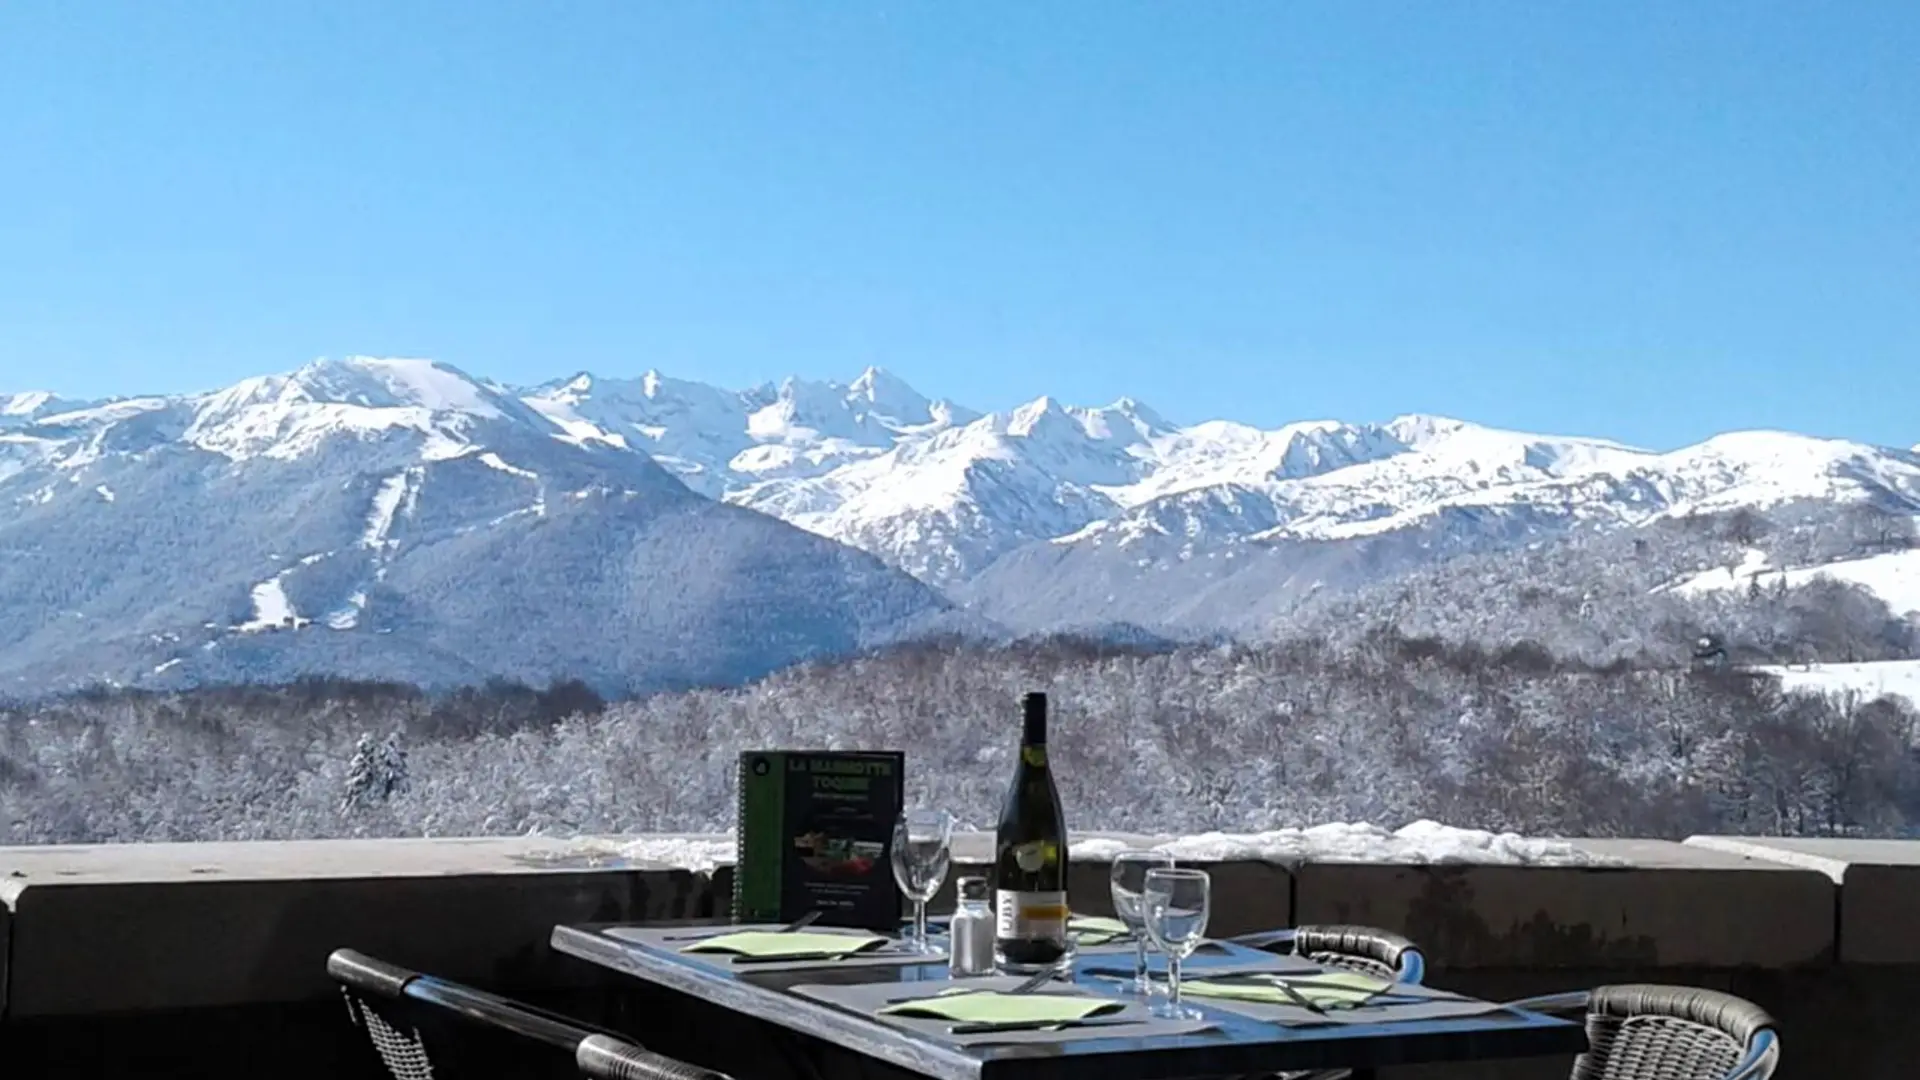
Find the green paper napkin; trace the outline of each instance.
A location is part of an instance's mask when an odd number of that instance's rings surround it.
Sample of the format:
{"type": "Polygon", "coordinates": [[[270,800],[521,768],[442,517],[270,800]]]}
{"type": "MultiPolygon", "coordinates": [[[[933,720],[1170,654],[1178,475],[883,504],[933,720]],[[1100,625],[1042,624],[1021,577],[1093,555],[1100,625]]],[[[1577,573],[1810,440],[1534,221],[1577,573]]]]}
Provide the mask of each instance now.
{"type": "Polygon", "coordinates": [[[1324,1009],[1352,1008],[1362,1005],[1393,986],[1391,982],[1357,972],[1328,972],[1310,976],[1245,977],[1236,979],[1182,979],[1181,994],[1283,1005],[1299,1004],[1277,984],[1283,984],[1301,997],[1324,1009]]]}
{"type": "Polygon", "coordinates": [[[1125,1003],[1110,999],[1037,993],[1009,994],[986,991],[974,991],[897,1003],[880,1009],[881,1014],[936,1018],[965,1023],[1068,1022],[1122,1010],[1125,1003]]]}
{"type": "Polygon", "coordinates": [[[807,956],[822,954],[843,955],[865,951],[883,945],[888,939],[878,936],[860,936],[818,933],[761,931],[742,931],[712,937],[684,947],[682,952],[722,952],[754,957],[771,957],[792,955],[807,956]]]}
{"type": "Polygon", "coordinates": [[[1131,936],[1131,932],[1125,923],[1117,919],[1103,917],[1074,915],[1069,918],[1068,927],[1078,945],[1100,945],[1131,936]]]}

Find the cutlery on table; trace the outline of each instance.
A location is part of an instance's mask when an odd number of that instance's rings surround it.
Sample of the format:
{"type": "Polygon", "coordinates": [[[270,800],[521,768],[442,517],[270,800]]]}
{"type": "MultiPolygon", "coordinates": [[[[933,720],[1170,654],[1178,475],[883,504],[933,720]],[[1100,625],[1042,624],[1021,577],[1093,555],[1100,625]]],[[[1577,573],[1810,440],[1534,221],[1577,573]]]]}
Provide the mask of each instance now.
{"type": "Polygon", "coordinates": [[[1212,975],[1202,976],[1196,973],[1195,980],[1224,984],[1240,984],[1277,989],[1295,1005],[1318,1015],[1327,1015],[1327,1010],[1300,993],[1283,978],[1265,972],[1231,972],[1212,975]]]}
{"type": "Polygon", "coordinates": [[[1010,995],[1030,993],[1044,986],[1058,976],[1058,972],[1051,970],[1046,970],[1036,973],[1018,985],[1003,993],[1010,995]]]}
{"type": "Polygon", "coordinates": [[[1269,985],[1275,986],[1295,1004],[1317,1015],[1327,1015],[1327,1010],[1314,1002],[1283,981],[1277,980],[1269,980],[1269,985]]]}
{"type": "Polygon", "coordinates": [[[1110,1019],[1090,1018],[1077,1020],[1050,1020],[991,1022],[973,1022],[954,1024],[948,1028],[949,1034],[958,1035],[1047,1030],[1057,1030],[1071,1028],[1138,1025],[1146,1021],[1134,1019],[1110,1019]]]}
{"type": "Polygon", "coordinates": [[[1393,994],[1390,989],[1377,992],[1361,1000],[1350,1002],[1338,1002],[1329,1007],[1313,1002],[1298,991],[1297,986],[1303,985],[1311,989],[1315,984],[1312,977],[1289,978],[1265,972],[1234,972],[1204,977],[1206,981],[1231,984],[1238,983],[1260,986],[1271,986],[1287,996],[1294,1004],[1324,1016],[1329,1010],[1345,1010],[1397,1004],[1411,1004],[1444,999],[1428,995],[1393,994]]]}
{"type": "Polygon", "coordinates": [[[1055,978],[1058,973],[1050,970],[1036,973],[1011,989],[1003,991],[976,990],[961,983],[957,983],[932,995],[916,994],[898,998],[889,999],[885,1004],[898,1004],[951,994],[980,992],[1006,995],[1027,994],[1039,989],[1055,978]]]}

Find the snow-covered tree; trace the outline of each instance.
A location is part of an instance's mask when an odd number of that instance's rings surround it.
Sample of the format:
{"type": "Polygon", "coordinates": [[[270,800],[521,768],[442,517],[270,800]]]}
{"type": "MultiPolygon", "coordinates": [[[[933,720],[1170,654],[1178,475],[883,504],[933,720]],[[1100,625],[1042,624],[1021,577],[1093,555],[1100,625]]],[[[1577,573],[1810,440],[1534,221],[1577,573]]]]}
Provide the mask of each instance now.
{"type": "Polygon", "coordinates": [[[348,813],[370,801],[379,782],[378,776],[377,751],[370,735],[363,733],[357,739],[352,757],[348,766],[345,790],[340,803],[341,813],[348,813]]]}

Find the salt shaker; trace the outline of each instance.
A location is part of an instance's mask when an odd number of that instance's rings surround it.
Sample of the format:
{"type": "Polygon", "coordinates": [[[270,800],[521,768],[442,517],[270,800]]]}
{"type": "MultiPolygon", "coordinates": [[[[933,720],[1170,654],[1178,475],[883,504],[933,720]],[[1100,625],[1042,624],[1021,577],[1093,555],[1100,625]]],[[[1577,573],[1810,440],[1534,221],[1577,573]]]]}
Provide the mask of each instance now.
{"type": "Polygon", "coordinates": [[[994,972],[994,947],[996,924],[989,905],[987,878],[978,876],[966,876],[958,879],[956,908],[950,920],[950,973],[954,976],[986,975],[994,972]]]}

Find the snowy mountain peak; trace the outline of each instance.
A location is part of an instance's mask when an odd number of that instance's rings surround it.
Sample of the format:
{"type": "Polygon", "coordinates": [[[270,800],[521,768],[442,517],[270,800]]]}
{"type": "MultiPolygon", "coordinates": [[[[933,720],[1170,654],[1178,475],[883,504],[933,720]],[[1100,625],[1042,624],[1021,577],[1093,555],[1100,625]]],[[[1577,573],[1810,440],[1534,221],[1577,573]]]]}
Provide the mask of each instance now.
{"type": "Polygon", "coordinates": [[[875,442],[884,441],[884,430],[868,422],[868,414],[848,410],[848,389],[836,383],[789,378],[779,384],[773,401],[753,412],[749,419],[748,431],[756,441],[793,443],[811,441],[822,437],[875,442]]]}
{"type": "Polygon", "coordinates": [[[1466,430],[1478,429],[1478,425],[1443,416],[1420,414],[1404,414],[1396,417],[1383,426],[1384,430],[1409,448],[1419,449],[1466,430]]]}
{"type": "Polygon", "coordinates": [[[495,393],[456,368],[427,359],[355,357],[336,360],[324,359],[313,362],[284,379],[280,400],[288,401],[296,394],[312,402],[356,405],[369,408],[418,408],[438,413],[459,412],[488,417],[502,416],[495,393]]]}
{"type": "Polygon", "coordinates": [[[1155,429],[1171,429],[1172,425],[1151,407],[1130,396],[1122,396],[1103,410],[1128,417],[1155,429]]]}
{"type": "Polygon", "coordinates": [[[510,397],[485,386],[451,366],[427,360],[351,357],[316,361],[288,374],[251,377],[220,391],[183,401],[193,415],[183,434],[187,443],[238,460],[255,456],[294,458],[310,453],[330,438],[345,435],[367,440],[395,432],[420,439],[423,460],[460,456],[468,450],[467,434],[475,422],[525,416],[526,408],[510,397]]]}
{"type": "Polygon", "coordinates": [[[1053,397],[1044,395],[1014,409],[1006,421],[1006,432],[1010,435],[1022,437],[1043,437],[1052,432],[1066,433],[1070,430],[1076,432],[1081,429],[1067,414],[1064,408],[1053,397]]]}
{"type": "Polygon", "coordinates": [[[1100,443],[1120,447],[1143,444],[1155,437],[1170,433],[1175,429],[1150,408],[1129,397],[1123,397],[1108,406],[1093,408],[1068,407],[1066,411],[1078,422],[1086,437],[1100,443]]]}
{"type": "Polygon", "coordinates": [[[51,393],[42,391],[32,391],[12,394],[0,394],[0,416],[11,417],[26,417],[35,415],[45,410],[55,399],[51,393]]]}
{"type": "Polygon", "coordinates": [[[932,418],[930,401],[903,380],[881,367],[870,366],[848,386],[845,399],[849,404],[865,408],[874,415],[901,425],[922,424],[932,418]]]}

